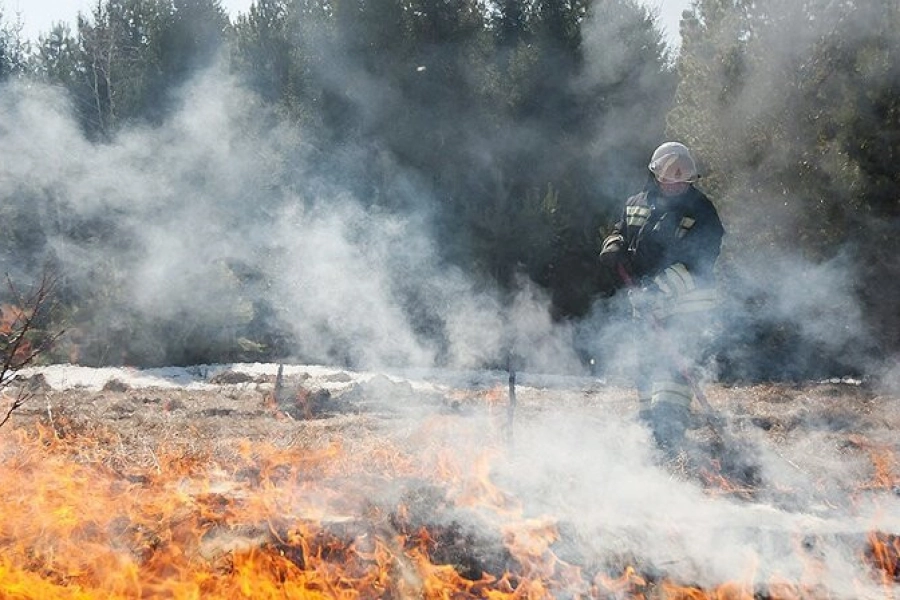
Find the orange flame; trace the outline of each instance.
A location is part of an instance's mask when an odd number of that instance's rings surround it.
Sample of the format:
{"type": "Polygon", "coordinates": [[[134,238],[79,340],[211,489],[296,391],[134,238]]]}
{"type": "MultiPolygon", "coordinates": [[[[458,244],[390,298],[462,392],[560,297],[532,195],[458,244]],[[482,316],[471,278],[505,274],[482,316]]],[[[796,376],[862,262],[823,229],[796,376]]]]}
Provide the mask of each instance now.
{"type": "MultiPolygon", "coordinates": [[[[527,518],[517,500],[490,480],[491,465],[500,451],[473,447],[467,452],[412,455],[389,442],[351,451],[338,442],[319,448],[299,448],[246,440],[223,444],[214,451],[171,446],[154,449],[152,462],[139,463],[116,454],[122,443],[115,434],[99,428],[77,436],[61,420],[52,428],[16,429],[0,440],[0,524],[0,597],[25,599],[224,598],[397,598],[452,599],[639,598],[750,600],[759,596],[752,586],[732,581],[708,590],[666,579],[655,581],[628,565],[620,574],[586,574],[584,567],[566,562],[554,553],[561,532],[552,518],[527,518]],[[404,481],[427,482],[446,491],[441,500],[459,507],[474,506],[494,517],[505,560],[480,562],[480,574],[438,557],[450,538],[429,523],[419,524],[403,500],[390,507],[373,502],[373,492],[404,481]]],[[[887,585],[898,582],[899,537],[871,534],[867,559],[887,585]]],[[[771,581],[763,597],[772,600],[824,598],[819,590],[791,582],[771,581]]],[[[425,435],[438,435],[440,422],[426,424],[425,435]]]]}

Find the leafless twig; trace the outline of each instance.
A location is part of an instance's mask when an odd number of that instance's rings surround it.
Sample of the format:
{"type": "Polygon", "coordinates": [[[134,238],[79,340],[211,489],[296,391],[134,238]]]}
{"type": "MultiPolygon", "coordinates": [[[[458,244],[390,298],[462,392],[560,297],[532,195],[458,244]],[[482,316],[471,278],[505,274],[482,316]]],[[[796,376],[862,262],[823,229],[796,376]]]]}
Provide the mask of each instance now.
{"type": "MultiPolygon", "coordinates": [[[[55,305],[54,293],[58,279],[46,272],[33,291],[26,293],[21,292],[11,279],[7,277],[9,296],[8,302],[0,306],[0,389],[5,388],[20,370],[33,363],[38,356],[45,352],[63,335],[64,331],[48,333],[39,329],[41,322],[51,312],[55,305]]],[[[15,412],[33,395],[25,390],[20,390],[10,405],[0,423],[0,427],[6,424],[15,412]]]]}
{"type": "Polygon", "coordinates": [[[16,397],[9,407],[0,423],[0,429],[11,419],[13,413],[23,405],[30,395],[25,394],[21,394],[16,397]]]}

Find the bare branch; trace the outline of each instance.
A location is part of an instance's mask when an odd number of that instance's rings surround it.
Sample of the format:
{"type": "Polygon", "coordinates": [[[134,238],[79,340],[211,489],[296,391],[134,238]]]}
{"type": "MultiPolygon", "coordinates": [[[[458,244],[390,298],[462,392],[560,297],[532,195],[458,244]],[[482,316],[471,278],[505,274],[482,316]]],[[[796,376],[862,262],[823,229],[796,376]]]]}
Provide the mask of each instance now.
{"type": "Polygon", "coordinates": [[[13,401],[7,410],[2,420],[0,420],[0,428],[2,428],[11,418],[14,412],[23,406],[27,400],[31,398],[32,394],[26,393],[20,393],[13,401]]]}
{"type": "MultiPolygon", "coordinates": [[[[55,306],[55,294],[57,278],[45,271],[40,282],[32,292],[22,293],[8,276],[9,301],[0,307],[0,389],[4,388],[15,376],[17,372],[34,362],[37,357],[48,350],[65,332],[49,333],[40,329],[43,320],[47,318],[55,306]]],[[[16,411],[32,396],[28,393],[20,391],[0,420],[0,427],[4,426],[16,411]]]]}

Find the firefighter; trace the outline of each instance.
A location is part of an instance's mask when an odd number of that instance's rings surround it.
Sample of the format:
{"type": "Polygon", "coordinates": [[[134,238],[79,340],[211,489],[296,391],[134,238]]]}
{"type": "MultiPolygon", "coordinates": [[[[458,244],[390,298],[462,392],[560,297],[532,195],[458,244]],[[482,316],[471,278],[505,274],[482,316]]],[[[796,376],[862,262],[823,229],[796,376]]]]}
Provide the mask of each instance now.
{"type": "Polygon", "coordinates": [[[632,307],[634,333],[637,344],[637,367],[636,382],[641,418],[648,423],[658,446],[667,453],[678,453],[682,448],[690,420],[692,370],[711,341],[709,334],[714,327],[717,302],[713,268],[719,255],[724,229],[714,205],[695,185],[698,178],[697,166],[688,148],[679,142],[665,142],[654,151],[650,160],[648,180],[643,190],[627,199],[621,218],[602,242],[600,260],[602,268],[617,277],[621,287],[627,288],[632,307]]]}

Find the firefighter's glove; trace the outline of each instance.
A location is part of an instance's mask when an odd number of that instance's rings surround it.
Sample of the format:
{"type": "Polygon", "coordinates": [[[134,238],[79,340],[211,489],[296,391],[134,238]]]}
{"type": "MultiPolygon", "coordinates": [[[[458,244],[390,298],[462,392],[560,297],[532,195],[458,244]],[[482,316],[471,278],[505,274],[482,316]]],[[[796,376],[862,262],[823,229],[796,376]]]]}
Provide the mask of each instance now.
{"type": "Polygon", "coordinates": [[[604,239],[599,256],[599,261],[602,267],[606,268],[613,272],[617,269],[618,265],[623,261],[625,252],[624,249],[624,239],[622,235],[618,234],[613,234],[604,239]]]}
{"type": "Polygon", "coordinates": [[[599,261],[602,268],[614,272],[616,271],[618,265],[622,260],[622,256],[623,252],[619,249],[613,249],[601,252],[599,255],[599,261]]]}
{"type": "Polygon", "coordinates": [[[621,235],[615,234],[605,239],[598,257],[599,268],[597,272],[597,278],[600,290],[609,297],[625,285],[619,273],[620,265],[625,263],[624,239],[621,235]]]}

